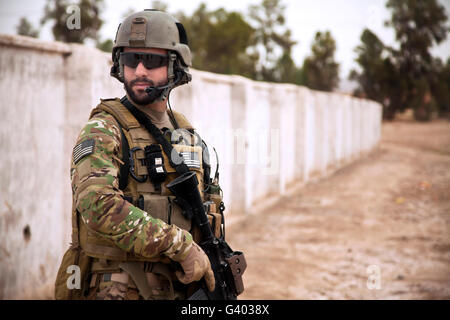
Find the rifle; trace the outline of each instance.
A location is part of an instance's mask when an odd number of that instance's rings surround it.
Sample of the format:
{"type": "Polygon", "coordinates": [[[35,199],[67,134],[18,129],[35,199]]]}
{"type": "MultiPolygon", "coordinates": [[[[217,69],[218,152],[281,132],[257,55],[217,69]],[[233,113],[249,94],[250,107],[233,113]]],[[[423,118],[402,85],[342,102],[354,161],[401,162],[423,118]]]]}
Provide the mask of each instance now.
{"type": "Polygon", "coordinates": [[[197,186],[198,182],[195,172],[190,171],[182,174],[167,185],[167,187],[176,197],[177,204],[180,204],[187,218],[191,218],[199,228],[202,235],[202,241],[199,245],[207,255],[210,261],[215,278],[215,289],[212,293],[207,290],[204,282],[201,288],[188,298],[190,300],[236,300],[238,295],[242,293],[244,289],[242,276],[247,266],[244,254],[239,251],[233,251],[226,242],[223,236],[219,238],[215,237],[211,229],[202,199],[197,186]]]}

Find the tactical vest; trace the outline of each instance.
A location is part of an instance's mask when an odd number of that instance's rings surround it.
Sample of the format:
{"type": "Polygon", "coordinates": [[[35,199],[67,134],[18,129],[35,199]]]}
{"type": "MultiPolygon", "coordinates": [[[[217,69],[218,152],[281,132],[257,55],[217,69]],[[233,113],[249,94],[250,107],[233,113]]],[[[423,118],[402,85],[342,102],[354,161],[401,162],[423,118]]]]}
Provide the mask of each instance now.
{"type": "MultiPolygon", "coordinates": [[[[117,99],[102,99],[100,104],[92,110],[90,118],[100,112],[104,111],[112,115],[116,120],[123,133],[122,139],[126,139],[130,150],[129,169],[126,187],[122,190],[124,194],[124,198],[134,205],[149,213],[152,217],[160,219],[169,224],[173,224],[192,233],[195,242],[199,242],[201,237],[196,226],[182,214],[182,209],[173,201],[175,197],[171,193],[165,186],[179,175],[170,165],[168,155],[161,149],[164,167],[167,172],[167,178],[157,187],[148,178],[149,172],[144,160],[146,156],[144,151],[146,146],[156,144],[156,140],[150,134],[135,118],[127,108],[117,99]]],[[[79,244],[88,256],[104,260],[121,261],[145,261],[140,258],[118,248],[113,242],[98,235],[93,231],[87,228],[74,207],[72,213],[72,244],[79,244]]],[[[208,201],[209,205],[208,217],[216,236],[220,237],[223,232],[222,228],[223,218],[219,208],[223,206],[221,194],[204,193],[202,154],[202,147],[198,145],[173,144],[174,149],[180,153],[195,153],[198,162],[188,164],[189,169],[196,172],[199,183],[199,190],[204,201],[208,201]]],[[[190,130],[194,129],[182,114],[173,112],[176,121],[180,128],[190,130]]],[[[168,263],[167,259],[155,258],[154,262],[160,261],[168,263]]],[[[122,141],[122,149],[124,146],[124,141],[122,141]]],[[[122,158],[122,162],[127,159],[122,158]]]]}

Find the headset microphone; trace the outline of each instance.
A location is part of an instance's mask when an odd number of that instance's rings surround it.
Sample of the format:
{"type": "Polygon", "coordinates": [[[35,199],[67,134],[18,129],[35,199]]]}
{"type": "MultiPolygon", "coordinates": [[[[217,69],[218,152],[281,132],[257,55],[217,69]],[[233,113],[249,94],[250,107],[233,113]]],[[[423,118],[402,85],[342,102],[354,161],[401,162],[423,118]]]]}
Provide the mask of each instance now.
{"type": "MultiPolygon", "coordinates": [[[[151,100],[150,104],[151,103],[152,103],[163,95],[167,96],[169,92],[164,93],[164,91],[169,91],[180,81],[182,77],[180,72],[176,72],[176,76],[177,76],[174,82],[166,84],[167,85],[157,87],[153,86],[150,86],[145,89],[146,92],[149,96],[151,100]]],[[[162,100],[166,98],[165,96],[162,100]]]]}

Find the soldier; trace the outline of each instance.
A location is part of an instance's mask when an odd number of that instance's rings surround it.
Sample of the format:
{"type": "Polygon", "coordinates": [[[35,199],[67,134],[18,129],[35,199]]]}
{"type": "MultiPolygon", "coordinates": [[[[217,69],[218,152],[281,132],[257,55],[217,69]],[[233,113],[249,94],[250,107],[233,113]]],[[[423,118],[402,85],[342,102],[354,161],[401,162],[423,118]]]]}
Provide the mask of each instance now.
{"type": "Polygon", "coordinates": [[[183,115],[167,107],[169,93],[174,88],[191,80],[188,68],[191,64],[191,56],[186,34],[182,24],[166,13],[154,10],[146,10],[128,16],[118,28],[112,53],[113,66],[110,74],[123,83],[127,95],[121,99],[104,99],[91,113],[90,119],[81,131],[73,151],[71,169],[71,177],[73,197],[72,224],[73,231],[71,253],[64,256],[56,282],[56,298],[120,299],[187,299],[199,286],[199,281],[204,279],[208,290],[214,291],[215,281],[208,257],[196,242],[200,240],[198,229],[183,213],[175,198],[165,186],[178,175],[172,156],[159,141],[161,135],[170,141],[191,171],[195,171],[199,182],[199,189],[204,201],[210,200],[209,220],[217,236],[221,235],[223,219],[220,187],[210,179],[207,149],[201,139],[183,115]],[[81,266],[81,287],[78,295],[60,295],[66,280],[65,266],[72,263],[81,266]]]}

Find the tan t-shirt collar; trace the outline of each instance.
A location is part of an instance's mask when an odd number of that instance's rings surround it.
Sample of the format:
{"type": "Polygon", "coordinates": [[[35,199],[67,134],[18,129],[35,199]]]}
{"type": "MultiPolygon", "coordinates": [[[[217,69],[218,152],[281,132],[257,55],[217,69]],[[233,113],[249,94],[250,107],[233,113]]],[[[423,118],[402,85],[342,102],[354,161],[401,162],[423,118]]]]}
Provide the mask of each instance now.
{"type": "Polygon", "coordinates": [[[173,124],[172,123],[167,112],[167,105],[165,110],[161,112],[162,111],[157,111],[146,106],[144,106],[137,104],[129,98],[128,94],[127,96],[128,100],[137,108],[141,111],[145,113],[146,115],[151,121],[158,129],[161,129],[165,127],[171,129],[169,130],[174,130],[173,124]]]}

